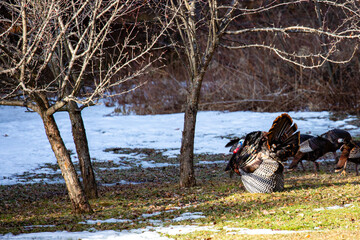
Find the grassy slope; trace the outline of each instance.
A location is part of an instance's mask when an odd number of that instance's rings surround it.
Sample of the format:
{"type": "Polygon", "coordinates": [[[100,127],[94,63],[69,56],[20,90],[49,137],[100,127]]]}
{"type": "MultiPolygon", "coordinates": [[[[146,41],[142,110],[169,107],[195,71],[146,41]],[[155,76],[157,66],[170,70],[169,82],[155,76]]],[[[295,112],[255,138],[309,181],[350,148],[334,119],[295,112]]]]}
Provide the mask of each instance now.
{"type": "MultiPolygon", "coordinates": [[[[293,239],[314,238],[341,239],[360,239],[360,194],[359,179],[351,169],[354,165],[349,163],[348,174],[345,178],[332,172],[333,166],[331,162],[322,162],[320,167],[322,171],[317,177],[312,173],[312,164],[308,163],[306,172],[298,171],[285,174],[285,192],[266,194],[252,194],[245,192],[239,177],[235,176],[231,179],[223,172],[226,162],[222,164],[196,165],[196,171],[198,186],[191,189],[179,189],[178,184],[178,167],[170,167],[147,169],[136,168],[118,171],[109,169],[117,165],[111,162],[104,164],[95,164],[96,170],[101,182],[107,182],[123,180],[144,182],[136,185],[118,185],[110,187],[100,186],[100,199],[90,200],[95,213],[89,216],[72,215],[69,201],[63,184],[44,184],[0,186],[0,234],[11,232],[15,234],[28,232],[61,230],[74,231],[87,230],[92,227],[98,230],[112,229],[117,230],[141,228],[152,224],[140,216],[145,213],[161,212],[160,215],[153,216],[149,219],[160,220],[166,225],[183,224],[197,224],[209,226],[219,231],[201,231],[176,236],[177,239],[263,239],[293,239]],[[247,235],[233,234],[230,228],[247,228],[254,229],[259,228],[285,230],[309,230],[311,231],[285,235],[247,235]],[[78,224],[85,219],[110,219],[108,218],[128,219],[132,222],[116,223],[106,223],[91,225],[78,224]],[[201,212],[207,217],[199,219],[176,222],[170,220],[185,212],[201,212]],[[345,204],[353,204],[353,206],[335,210],[317,211],[313,209],[345,204]],[[33,225],[55,225],[46,227],[25,227],[33,225]]],[[[174,162],[174,159],[167,159],[157,152],[148,150],[148,157],[159,162],[174,162]]],[[[215,155],[197,155],[195,160],[226,160],[229,156],[215,155]]]]}

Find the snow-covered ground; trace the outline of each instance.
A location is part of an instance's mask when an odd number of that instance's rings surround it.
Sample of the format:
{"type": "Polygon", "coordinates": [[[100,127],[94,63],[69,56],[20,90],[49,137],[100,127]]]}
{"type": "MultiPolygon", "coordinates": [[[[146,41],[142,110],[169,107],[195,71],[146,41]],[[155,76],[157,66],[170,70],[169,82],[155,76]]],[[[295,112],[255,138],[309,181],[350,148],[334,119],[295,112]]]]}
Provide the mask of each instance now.
{"type": "MultiPolygon", "coordinates": [[[[26,234],[14,235],[10,233],[4,235],[0,235],[0,239],[11,239],[34,240],[32,239],[41,240],[60,240],[64,239],[68,240],[73,239],[91,240],[95,239],[102,240],[146,240],[168,240],[172,238],[170,238],[161,236],[160,234],[167,234],[171,235],[184,234],[195,231],[201,231],[205,230],[212,231],[217,231],[209,227],[204,227],[189,225],[176,225],[172,226],[166,227],[161,226],[157,227],[148,227],[141,229],[137,229],[118,231],[111,230],[101,231],[97,231],[94,229],[90,229],[89,231],[75,232],[57,231],[59,232],[43,232],[26,234]]],[[[115,221],[107,221],[110,222],[117,222],[115,221]]]]}
{"type": "MultiPolygon", "coordinates": [[[[51,233],[53,232],[45,232],[15,235],[9,234],[2,236],[0,234],[0,239],[4,239],[39,240],[69,240],[73,239],[90,240],[160,240],[170,240],[171,238],[161,236],[160,233],[172,235],[185,234],[196,231],[219,231],[209,227],[204,227],[188,225],[174,225],[176,226],[164,227],[149,227],[142,229],[138,229],[118,231],[110,230],[94,232],[89,231],[81,232],[64,232],[66,231],[51,233]]],[[[254,235],[263,234],[288,234],[293,233],[304,232],[306,231],[286,231],[266,229],[258,229],[236,228],[227,228],[227,235],[246,234],[254,235]]]]}
{"type": "MultiPolygon", "coordinates": [[[[183,114],[151,115],[142,116],[132,115],[124,115],[114,116],[110,113],[114,110],[101,105],[84,109],[83,114],[89,145],[91,157],[99,161],[111,161],[121,162],[121,155],[115,154],[111,151],[105,152],[106,148],[151,148],[165,150],[165,155],[174,156],[179,153],[183,123],[183,114]]],[[[48,142],[41,119],[37,113],[27,112],[25,108],[17,107],[0,106],[0,184],[14,184],[20,181],[15,175],[34,171],[41,166],[47,163],[55,164],[56,160],[48,142]]],[[[228,141],[228,136],[241,136],[255,130],[268,130],[274,120],[280,113],[236,112],[198,112],[195,141],[195,153],[225,153],[229,152],[224,146],[228,141]]],[[[160,226],[155,229],[143,229],[118,232],[113,231],[71,233],[67,232],[51,233],[36,233],[16,236],[9,234],[0,237],[6,239],[140,239],[167,239],[160,237],[159,233],[180,232],[199,230],[197,226],[176,226],[164,228],[160,226]]],[[[352,135],[360,135],[360,129],[349,122],[357,119],[351,115],[343,120],[333,121],[329,119],[330,114],[326,112],[289,112],[299,129],[302,133],[320,134],[334,128],[347,129],[352,135]]],[[[54,114],[63,138],[68,149],[75,151],[71,133],[70,122],[66,111],[54,114]]],[[[143,167],[157,167],[157,164],[150,162],[141,162],[143,167]]],[[[141,156],[133,156],[141,160],[141,156]]],[[[247,232],[243,228],[241,232],[247,232]]]]}
{"type": "MultiPolygon", "coordinates": [[[[115,154],[111,151],[105,152],[106,148],[143,148],[166,149],[165,155],[175,155],[179,153],[183,123],[183,114],[149,115],[142,116],[132,115],[111,116],[113,109],[101,105],[84,109],[83,114],[89,145],[91,157],[99,161],[121,161],[121,155],[115,154]]],[[[48,142],[41,119],[37,113],[27,112],[25,108],[19,107],[0,106],[0,159],[1,163],[0,174],[0,184],[13,184],[18,182],[14,175],[34,170],[45,163],[56,163],[55,157],[48,142]]],[[[223,146],[229,141],[223,136],[241,136],[255,130],[268,130],[274,120],[280,113],[238,112],[198,112],[195,141],[195,153],[227,153],[228,149],[223,146]]],[[[360,129],[346,122],[356,119],[352,115],[343,120],[330,121],[328,112],[290,112],[300,131],[304,133],[320,134],[330,129],[337,128],[349,130],[351,134],[360,135],[360,129]]],[[[65,111],[54,114],[67,148],[75,152],[69,118],[65,111]]],[[[154,167],[159,166],[150,162],[142,162],[142,167],[154,167]]]]}

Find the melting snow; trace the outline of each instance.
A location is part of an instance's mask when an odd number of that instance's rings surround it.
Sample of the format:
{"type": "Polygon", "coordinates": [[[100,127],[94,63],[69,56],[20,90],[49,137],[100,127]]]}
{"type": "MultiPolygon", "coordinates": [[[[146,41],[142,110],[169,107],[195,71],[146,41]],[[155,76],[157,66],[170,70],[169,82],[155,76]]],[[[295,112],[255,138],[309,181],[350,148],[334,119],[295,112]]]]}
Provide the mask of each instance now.
{"type": "Polygon", "coordinates": [[[353,204],[345,204],[341,206],[339,206],[337,205],[324,208],[322,207],[323,208],[319,208],[313,209],[313,211],[317,211],[330,210],[342,209],[343,208],[353,207],[353,204]]]}
{"type": "Polygon", "coordinates": [[[130,184],[137,185],[135,184],[140,184],[143,182],[132,182],[124,180],[121,180],[121,181],[114,183],[104,183],[100,185],[105,186],[112,186],[121,185],[130,184]]]}
{"type": "Polygon", "coordinates": [[[186,213],[180,214],[182,215],[174,219],[172,220],[174,221],[178,221],[189,220],[201,218],[205,218],[205,216],[201,215],[204,213],[200,212],[196,212],[192,213],[186,213]]]}
{"type": "Polygon", "coordinates": [[[117,223],[132,222],[131,220],[127,219],[118,219],[110,218],[112,219],[100,220],[87,220],[84,222],[79,222],[79,224],[94,224],[111,223],[117,223]]]}
{"type": "Polygon", "coordinates": [[[139,165],[143,168],[155,168],[162,167],[175,166],[179,166],[179,164],[162,163],[156,163],[153,161],[141,161],[139,165]]]}
{"type": "MultiPolygon", "coordinates": [[[[52,232],[46,232],[14,235],[12,234],[0,235],[0,239],[21,239],[28,240],[32,239],[43,240],[68,240],[75,239],[90,240],[94,239],[123,240],[141,240],[145,239],[150,240],[168,240],[171,238],[163,237],[159,233],[171,235],[185,234],[196,231],[209,231],[216,232],[220,230],[207,226],[185,225],[172,225],[174,226],[162,227],[148,227],[140,229],[117,231],[110,230],[94,232],[87,231],[79,232],[68,232],[64,231],[52,232]]],[[[224,227],[228,235],[243,234],[257,235],[258,234],[287,234],[303,232],[310,232],[308,231],[290,231],[282,230],[260,229],[232,228],[224,227]]]]}
{"type": "MultiPolygon", "coordinates": [[[[113,109],[100,105],[87,108],[82,112],[86,129],[91,157],[99,161],[113,161],[118,164],[133,158],[135,164],[144,167],[159,167],[168,166],[168,163],[156,163],[143,160],[143,154],[137,154],[125,155],[103,150],[114,148],[152,148],[164,151],[164,155],[173,156],[179,154],[180,150],[183,121],[183,114],[144,115],[140,116],[134,115],[109,116],[113,109]]],[[[13,175],[32,171],[47,163],[56,164],[56,160],[47,139],[41,119],[37,113],[26,112],[24,108],[20,107],[0,106],[0,158],[2,165],[0,169],[0,184],[16,184],[19,180],[13,175]]],[[[228,149],[223,146],[228,142],[228,136],[241,136],[254,130],[268,130],[274,120],[280,113],[240,112],[223,112],[209,111],[198,113],[195,140],[195,153],[228,153],[228,149]]],[[[334,128],[348,129],[353,134],[360,135],[360,129],[348,123],[357,118],[349,115],[347,119],[335,121],[329,120],[330,112],[289,112],[302,133],[320,134],[334,128]]],[[[76,152],[72,137],[70,121],[67,112],[59,112],[54,115],[64,141],[69,150],[76,152]]],[[[123,166],[128,166],[126,161],[123,166]]],[[[201,165],[208,162],[200,162],[201,165]]]]}
{"type": "Polygon", "coordinates": [[[144,218],[148,218],[153,216],[157,216],[162,214],[162,212],[153,212],[155,213],[146,214],[142,214],[143,219],[144,218]]]}
{"type": "Polygon", "coordinates": [[[0,239],[10,239],[33,240],[33,239],[40,240],[70,240],[74,239],[79,240],[77,239],[88,240],[100,240],[98,239],[106,240],[150,240],[154,239],[159,240],[166,240],[170,239],[166,237],[161,237],[159,233],[157,232],[146,230],[146,231],[135,229],[137,230],[132,230],[128,231],[126,230],[118,232],[118,231],[109,230],[96,232],[90,232],[86,231],[80,232],[67,232],[63,231],[53,232],[45,232],[25,234],[15,235],[11,234],[7,234],[1,237],[0,235],[0,239]]]}
{"type": "Polygon", "coordinates": [[[45,227],[55,227],[55,225],[30,225],[28,226],[24,226],[25,229],[42,228],[45,227]]]}

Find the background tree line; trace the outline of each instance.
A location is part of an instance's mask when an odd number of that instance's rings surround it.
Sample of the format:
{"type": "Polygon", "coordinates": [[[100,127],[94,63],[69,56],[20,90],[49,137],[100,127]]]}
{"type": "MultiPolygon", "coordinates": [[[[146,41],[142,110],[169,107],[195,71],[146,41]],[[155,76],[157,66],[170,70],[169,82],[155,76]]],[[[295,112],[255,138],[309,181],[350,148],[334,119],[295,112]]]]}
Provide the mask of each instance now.
{"type": "MultiPolygon", "coordinates": [[[[239,42],[245,44],[264,43],[269,46],[275,46],[289,53],[296,52],[301,55],[315,55],[321,52],[325,53],[327,47],[333,52],[331,58],[335,60],[348,60],[352,56],[351,60],[340,64],[334,63],[325,64],[316,68],[313,63],[314,59],[298,59],[301,66],[282,59],[269,49],[257,47],[236,50],[222,47],[218,48],[204,77],[199,106],[199,110],[220,110],[237,111],[241,110],[262,111],[343,111],[348,113],[359,114],[359,66],[359,51],[353,52],[358,40],[343,40],[335,45],[335,39],[317,34],[304,34],[300,32],[287,35],[283,34],[259,31],[251,34],[247,33],[240,36],[226,36],[227,43],[234,45],[239,42]]],[[[233,21],[231,27],[239,29],[250,28],[270,27],[274,26],[281,27],[292,25],[307,26],[317,29],[326,29],[332,31],[337,28],[358,30],[358,19],[359,3],[355,1],[337,1],[338,5],[328,3],[332,1],[276,1],[275,5],[281,3],[288,3],[265,11],[252,12],[242,16],[233,21]],[[346,8],[352,9],[347,12],[346,8]]],[[[157,114],[183,112],[186,99],[186,72],[182,63],[182,57],[170,49],[165,56],[165,67],[153,74],[142,76],[142,80],[148,83],[141,88],[110,100],[109,104],[115,104],[119,112],[125,113],[129,111],[133,111],[138,114],[157,114]],[[161,95],[157,94],[161,90],[161,95]]],[[[270,3],[269,1],[250,1],[240,1],[239,8],[259,10],[260,7],[270,3]]]]}

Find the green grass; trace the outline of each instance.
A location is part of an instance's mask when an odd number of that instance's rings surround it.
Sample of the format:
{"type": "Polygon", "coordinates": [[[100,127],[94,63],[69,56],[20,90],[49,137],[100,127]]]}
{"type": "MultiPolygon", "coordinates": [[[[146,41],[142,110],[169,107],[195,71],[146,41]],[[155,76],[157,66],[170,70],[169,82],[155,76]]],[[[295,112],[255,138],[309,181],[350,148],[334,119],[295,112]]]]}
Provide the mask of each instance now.
{"type": "MultiPolygon", "coordinates": [[[[83,231],[92,228],[98,230],[122,230],[136,229],[153,225],[141,214],[159,212],[162,213],[149,218],[155,220],[161,220],[164,225],[182,224],[208,226],[216,231],[197,231],[192,233],[170,237],[178,239],[302,239],[306,238],[319,239],[356,239],[360,237],[360,178],[354,175],[353,164],[349,164],[347,177],[333,173],[333,162],[322,162],[320,166],[321,171],[316,177],[312,171],[312,164],[305,162],[308,171],[297,171],[285,174],[285,191],[271,194],[253,194],[245,192],[239,177],[230,178],[223,170],[229,156],[204,154],[195,156],[195,162],[202,160],[213,161],[224,160],[222,164],[196,165],[197,186],[190,189],[178,188],[178,166],[148,169],[136,168],[121,170],[113,170],[118,164],[110,162],[93,164],[99,180],[100,198],[90,201],[95,214],[87,215],[73,215],[64,184],[35,184],[0,186],[0,235],[11,232],[15,234],[42,231],[83,231]],[[291,234],[263,235],[229,235],[232,231],[228,228],[239,228],[308,231],[291,234]],[[101,223],[93,225],[79,224],[79,222],[89,219],[97,220],[110,218],[127,219],[132,221],[119,223],[101,223]],[[186,212],[202,212],[205,218],[176,222],[170,221],[186,212]],[[135,185],[100,186],[104,183],[113,183],[122,180],[142,183],[135,185]],[[315,211],[318,209],[345,204],[353,204],[342,209],[315,211]],[[47,225],[47,227],[27,227],[35,225],[47,225]]],[[[156,151],[148,150],[143,152],[157,162],[169,161],[175,163],[177,159],[168,159],[156,151]]],[[[33,174],[26,177],[42,177],[33,174]]],[[[124,153],[121,149],[115,150],[124,153]]]]}

